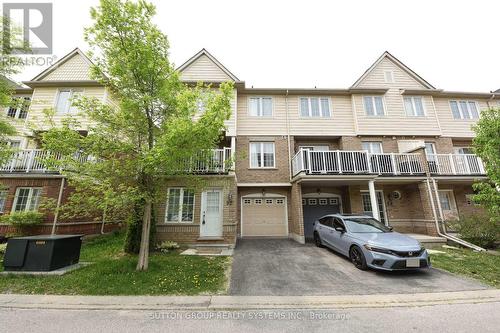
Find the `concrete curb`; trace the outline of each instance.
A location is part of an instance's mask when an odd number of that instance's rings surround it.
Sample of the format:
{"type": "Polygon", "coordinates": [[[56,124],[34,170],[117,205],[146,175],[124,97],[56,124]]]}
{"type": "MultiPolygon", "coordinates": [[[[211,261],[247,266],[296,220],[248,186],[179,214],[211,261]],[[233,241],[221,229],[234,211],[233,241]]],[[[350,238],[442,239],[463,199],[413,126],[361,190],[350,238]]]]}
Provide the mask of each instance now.
{"type": "Polygon", "coordinates": [[[216,310],[286,309],[329,309],[362,308],[401,307],[428,306],[446,304],[462,304],[500,302],[500,289],[453,292],[406,294],[362,295],[322,296],[72,296],[0,294],[0,308],[42,309],[87,310],[216,310]]]}

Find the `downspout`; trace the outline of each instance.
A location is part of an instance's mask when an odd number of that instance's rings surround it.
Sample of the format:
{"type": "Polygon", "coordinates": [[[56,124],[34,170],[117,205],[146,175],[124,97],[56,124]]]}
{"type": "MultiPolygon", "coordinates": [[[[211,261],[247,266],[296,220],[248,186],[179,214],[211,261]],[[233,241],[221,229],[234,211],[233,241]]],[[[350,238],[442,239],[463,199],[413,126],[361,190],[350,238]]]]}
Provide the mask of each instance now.
{"type": "MultiPolygon", "coordinates": [[[[436,230],[439,236],[456,243],[474,250],[477,251],[485,251],[485,249],[468,242],[457,237],[450,235],[445,232],[441,232],[439,225],[438,215],[437,217],[436,209],[429,180],[429,178],[426,179],[427,188],[429,195],[432,210],[435,222],[436,230]]],[[[440,205],[436,182],[433,178],[431,178],[433,182],[435,195],[436,197],[441,217],[442,219],[442,210],[440,205]]]]}
{"type": "Polygon", "coordinates": [[[58,199],[54,216],[52,228],[51,235],[55,235],[56,231],[56,227],[58,219],[60,204],[61,204],[64,187],[65,182],[65,178],[63,177],[61,180],[61,182],[59,192],[58,199]]]}
{"type": "Polygon", "coordinates": [[[292,179],[292,168],[291,161],[292,163],[291,148],[291,143],[289,125],[289,116],[288,97],[289,91],[290,90],[286,89],[285,102],[286,122],[287,141],[288,149],[288,157],[289,162],[288,164],[289,172],[289,176],[290,182],[292,179]]]}

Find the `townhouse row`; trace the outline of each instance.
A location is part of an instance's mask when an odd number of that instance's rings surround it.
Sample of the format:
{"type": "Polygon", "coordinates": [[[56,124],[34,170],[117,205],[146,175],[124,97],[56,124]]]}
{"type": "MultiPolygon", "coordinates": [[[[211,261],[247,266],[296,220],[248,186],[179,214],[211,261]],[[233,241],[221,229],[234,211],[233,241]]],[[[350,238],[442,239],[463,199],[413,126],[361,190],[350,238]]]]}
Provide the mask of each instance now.
{"type": "MultiPolygon", "coordinates": [[[[178,181],[166,181],[167,197],[159,199],[157,222],[158,240],[167,239],[189,244],[209,244],[234,245],[238,237],[289,237],[303,243],[312,237],[312,223],[323,215],[336,212],[370,214],[401,232],[437,235],[444,221],[482,212],[471,200],[473,181],[487,178],[482,161],[472,153],[471,146],[474,133],[471,127],[478,119],[483,109],[500,106],[500,93],[453,92],[437,89],[388,52],[381,55],[351,87],[344,89],[325,89],[249,88],[207,51],[203,49],[177,69],[186,83],[202,81],[216,86],[225,80],[234,82],[233,114],[226,124],[225,137],[212,152],[212,161],[192,171],[206,178],[208,187],[197,193],[178,181]]],[[[97,97],[112,104],[106,89],[89,77],[90,60],[77,48],[52,66],[16,90],[17,97],[26,101],[4,111],[18,130],[18,135],[11,138],[11,145],[20,149],[10,162],[0,168],[0,181],[5,185],[0,194],[0,211],[5,212],[36,209],[42,197],[50,197],[62,204],[72,191],[59,174],[49,172],[37,161],[42,151],[29,123],[36,123],[43,131],[43,109],[55,108],[57,121],[68,115],[81,119],[83,133],[90,127],[71,104],[71,97],[80,94],[97,97]]],[[[72,220],[58,220],[57,216],[47,215],[45,227],[47,231],[55,222],[58,232],[96,232],[100,227],[100,221],[72,220]]]]}

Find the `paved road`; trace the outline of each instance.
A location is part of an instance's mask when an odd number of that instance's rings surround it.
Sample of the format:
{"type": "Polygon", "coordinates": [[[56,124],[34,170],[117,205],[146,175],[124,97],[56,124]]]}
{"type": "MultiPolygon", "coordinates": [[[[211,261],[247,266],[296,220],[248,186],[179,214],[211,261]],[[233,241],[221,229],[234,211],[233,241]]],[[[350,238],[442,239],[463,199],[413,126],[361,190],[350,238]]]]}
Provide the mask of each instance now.
{"type": "Polygon", "coordinates": [[[381,308],[330,310],[274,311],[210,312],[139,311],[135,310],[120,311],[96,310],[91,311],[73,310],[46,310],[0,309],[0,332],[35,332],[39,333],[76,332],[198,332],[215,332],[219,333],[232,332],[374,332],[430,332],[437,331],[441,333],[450,332],[497,332],[500,325],[500,303],[488,303],[484,304],[466,304],[413,307],[381,308]],[[194,316],[205,319],[188,319],[194,316]],[[224,319],[216,319],[216,316],[227,317],[224,319]]]}
{"type": "Polygon", "coordinates": [[[311,244],[302,245],[290,240],[281,239],[244,239],[239,241],[235,250],[233,261],[230,294],[239,295],[327,295],[420,293],[487,289],[488,287],[470,279],[463,278],[435,269],[405,272],[390,272],[360,271],[351,264],[348,259],[327,249],[320,249],[311,244]]]}

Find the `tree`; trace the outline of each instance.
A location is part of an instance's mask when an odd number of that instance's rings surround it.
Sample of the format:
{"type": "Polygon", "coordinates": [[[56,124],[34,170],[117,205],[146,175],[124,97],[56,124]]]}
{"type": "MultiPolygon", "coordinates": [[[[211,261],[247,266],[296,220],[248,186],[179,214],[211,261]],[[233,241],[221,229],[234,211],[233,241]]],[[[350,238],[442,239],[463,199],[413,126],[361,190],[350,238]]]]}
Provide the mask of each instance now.
{"type": "MultiPolygon", "coordinates": [[[[10,23],[7,17],[1,16],[2,20],[0,28],[0,40],[2,43],[0,67],[0,109],[10,106],[18,107],[16,105],[12,105],[16,102],[11,98],[15,87],[15,83],[8,79],[8,77],[20,72],[21,68],[22,62],[16,61],[11,55],[12,50],[10,46],[16,42],[12,39],[18,38],[19,34],[15,33],[20,29],[10,23]],[[4,31],[4,27],[10,27],[10,32],[4,31]]],[[[0,165],[4,164],[12,155],[13,150],[8,147],[8,137],[17,134],[15,129],[6,118],[4,113],[1,113],[0,118],[0,165]]],[[[26,51],[30,50],[26,47],[26,51]]]]}
{"type": "Polygon", "coordinates": [[[500,223],[500,109],[496,108],[492,108],[481,112],[481,118],[473,128],[477,136],[473,139],[473,146],[476,153],[481,158],[484,163],[489,180],[487,181],[475,183],[473,186],[477,193],[473,199],[484,206],[488,212],[492,223],[500,223]]]}
{"type": "MultiPolygon", "coordinates": [[[[164,195],[165,180],[179,178],[196,186],[202,184],[200,178],[185,172],[194,161],[193,156],[216,146],[224,130],[224,123],[231,115],[232,83],[222,83],[218,89],[199,84],[191,87],[181,82],[178,75],[169,59],[169,44],[166,36],[152,22],[155,11],[154,6],[144,1],[133,2],[129,0],[101,0],[99,6],[91,10],[93,25],[86,29],[85,37],[92,48],[92,57],[95,64],[92,68],[92,76],[103,84],[117,103],[104,104],[96,98],[82,97],[72,101],[92,125],[86,136],[76,131],[82,127],[76,118],[64,119],[62,126],[55,126],[42,135],[43,147],[59,156],[45,161],[51,166],[64,168],[63,173],[74,188],[79,202],[85,201],[96,210],[117,211],[128,209],[130,214],[137,213],[129,207],[139,206],[141,210],[142,228],[137,270],[147,270],[152,212],[157,199],[164,195]],[[202,99],[205,106],[202,114],[198,109],[198,103],[202,99]]],[[[48,122],[52,122],[51,112],[47,112],[48,122]]]]}

